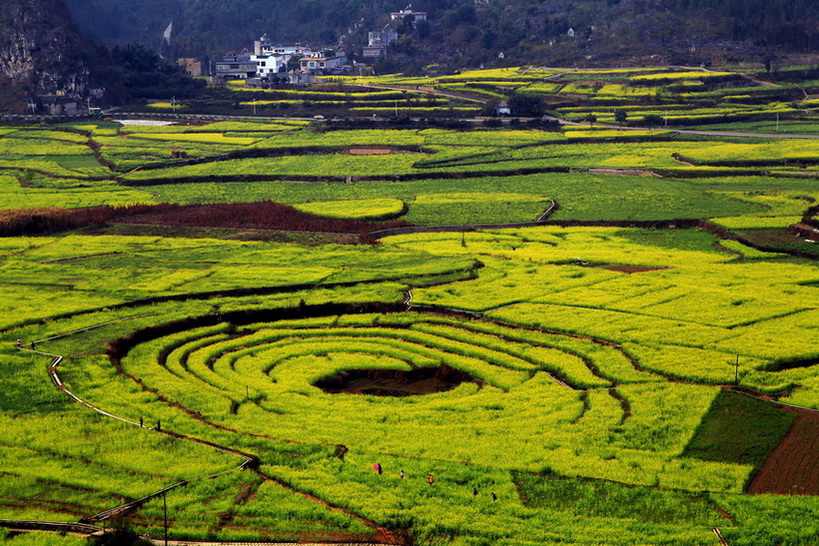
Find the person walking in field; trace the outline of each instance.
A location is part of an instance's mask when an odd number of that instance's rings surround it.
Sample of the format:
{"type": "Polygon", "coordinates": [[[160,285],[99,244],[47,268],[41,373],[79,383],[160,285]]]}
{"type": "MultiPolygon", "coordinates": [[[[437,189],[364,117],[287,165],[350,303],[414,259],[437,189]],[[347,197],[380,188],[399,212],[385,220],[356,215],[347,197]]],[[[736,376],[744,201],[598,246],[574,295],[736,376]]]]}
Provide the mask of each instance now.
{"type": "Polygon", "coordinates": [[[429,474],[428,477],[428,482],[431,487],[434,483],[434,478],[432,474],[429,474]]]}
{"type": "Polygon", "coordinates": [[[377,463],[373,465],[374,470],[380,475],[382,475],[383,471],[382,465],[379,463],[377,463]]]}
{"type": "Polygon", "coordinates": [[[399,471],[399,476],[402,480],[405,476],[405,473],[403,469],[399,471]]]}

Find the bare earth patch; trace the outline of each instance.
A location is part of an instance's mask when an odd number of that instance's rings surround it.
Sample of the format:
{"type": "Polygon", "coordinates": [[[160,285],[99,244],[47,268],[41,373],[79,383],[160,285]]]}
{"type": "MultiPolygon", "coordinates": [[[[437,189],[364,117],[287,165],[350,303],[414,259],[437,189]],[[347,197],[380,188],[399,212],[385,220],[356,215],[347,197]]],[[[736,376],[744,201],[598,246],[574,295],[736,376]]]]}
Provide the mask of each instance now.
{"type": "Polygon", "coordinates": [[[394,153],[393,147],[387,146],[368,146],[366,147],[360,147],[348,148],[348,153],[351,155],[388,155],[394,153]]]}
{"type": "Polygon", "coordinates": [[[747,490],[750,494],[819,495],[819,413],[794,409],[789,411],[799,415],[789,429],[787,434],[780,444],[770,455],[763,466],[750,483],[747,490]]]}

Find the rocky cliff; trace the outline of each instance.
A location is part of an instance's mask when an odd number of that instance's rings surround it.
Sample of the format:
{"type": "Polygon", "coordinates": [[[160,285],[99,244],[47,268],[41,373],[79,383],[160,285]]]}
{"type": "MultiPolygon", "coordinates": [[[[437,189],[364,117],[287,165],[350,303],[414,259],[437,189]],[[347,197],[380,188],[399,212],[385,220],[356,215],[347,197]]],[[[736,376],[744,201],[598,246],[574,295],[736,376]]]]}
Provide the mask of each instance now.
{"type": "Polygon", "coordinates": [[[0,94],[12,95],[30,100],[51,96],[69,97],[78,100],[87,97],[91,84],[90,67],[92,63],[93,49],[80,35],[71,21],[70,15],[63,0],[1,0],[0,5],[0,73],[3,77],[0,85],[10,92],[0,94]]]}

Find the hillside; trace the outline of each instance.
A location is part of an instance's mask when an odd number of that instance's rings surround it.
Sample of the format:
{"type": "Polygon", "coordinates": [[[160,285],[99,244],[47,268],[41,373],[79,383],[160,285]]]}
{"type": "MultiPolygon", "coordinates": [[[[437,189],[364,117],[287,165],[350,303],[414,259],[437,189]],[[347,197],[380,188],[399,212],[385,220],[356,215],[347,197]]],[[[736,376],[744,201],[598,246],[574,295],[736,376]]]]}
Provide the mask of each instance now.
{"type": "MultiPolygon", "coordinates": [[[[394,48],[391,62],[382,69],[413,69],[436,63],[456,67],[497,64],[516,65],[530,63],[599,65],[616,63],[631,64],[643,62],[691,63],[731,61],[762,61],[780,54],[811,51],[817,40],[819,5],[808,0],[588,0],[577,2],[566,0],[487,0],[483,2],[461,0],[418,0],[412,8],[429,13],[429,23],[397,25],[402,37],[394,48]]],[[[405,0],[346,0],[311,0],[297,3],[274,0],[238,0],[228,3],[200,0],[66,0],[79,26],[95,40],[106,43],[127,43],[138,41],[171,55],[219,56],[226,51],[249,47],[253,39],[266,32],[276,41],[333,44],[343,37],[348,54],[359,54],[368,30],[382,28],[388,21],[387,13],[406,7],[405,0]],[[172,22],[171,40],[162,37],[172,22]]]]}
{"type": "Polygon", "coordinates": [[[0,98],[0,111],[22,111],[30,100],[35,102],[39,112],[43,112],[47,97],[59,96],[66,100],[84,101],[104,77],[94,77],[104,71],[104,64],[98,57],[97,51],[80,33],[71,22],[71,16],[63,0],[4,0],[0,5],[0,98]]]}

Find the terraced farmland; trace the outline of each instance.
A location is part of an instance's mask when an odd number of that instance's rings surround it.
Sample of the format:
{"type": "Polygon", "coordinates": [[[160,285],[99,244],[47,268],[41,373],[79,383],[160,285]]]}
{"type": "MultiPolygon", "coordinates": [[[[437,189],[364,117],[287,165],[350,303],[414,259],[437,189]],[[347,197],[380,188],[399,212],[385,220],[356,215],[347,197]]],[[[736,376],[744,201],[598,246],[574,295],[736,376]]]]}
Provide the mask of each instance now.
{"type": "MultiPolygon", "coordinates": [[[[359,129],[281,119],[149,127],[86,121],[50,127],[0,127],[0,256],[0,462],[0,529],[28,529],[54,522],[66,533],[115,526],[162,538],[166,502],[170,539],[440,545],[645,544],[766,545],[819,543],[817,486],[819,270],[810,231],[816,227],[815,141],[567,125],[559,130],[475,125],[449,129],[413,122],[359,129]]],[[[572,73],[494,70],[417,82],[380,80],[385,85],[449,86],[494,93],[506,88],[598,98],[645,87],[653,94],[697,79],[701,94],[750,83],[745,76],[648,70],[572,73]]],[[[72,535],[2,531],[2,544],[79,544],[72,535]]]]}

